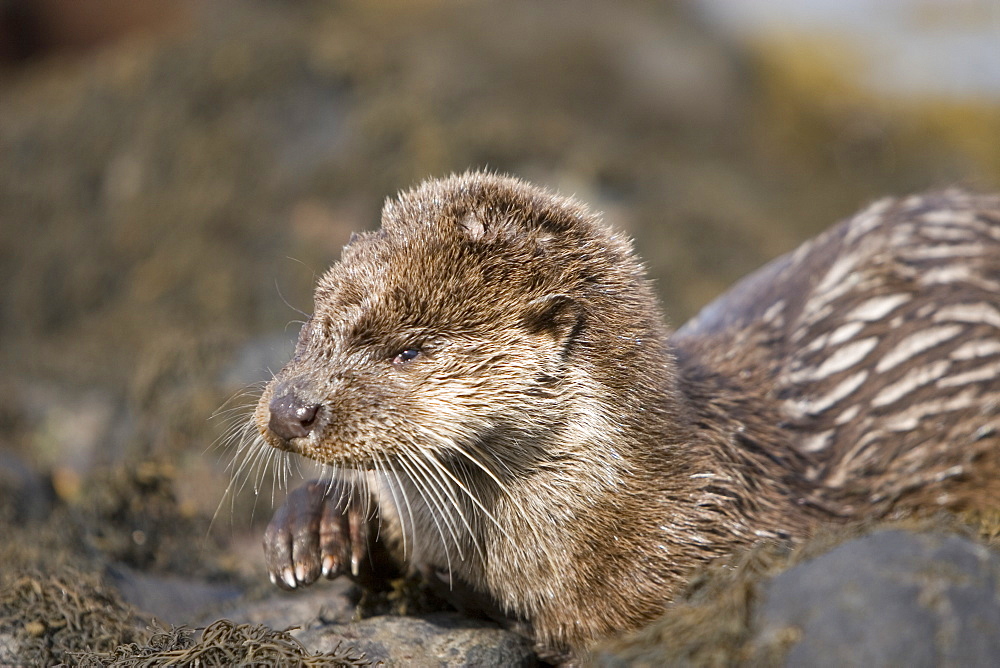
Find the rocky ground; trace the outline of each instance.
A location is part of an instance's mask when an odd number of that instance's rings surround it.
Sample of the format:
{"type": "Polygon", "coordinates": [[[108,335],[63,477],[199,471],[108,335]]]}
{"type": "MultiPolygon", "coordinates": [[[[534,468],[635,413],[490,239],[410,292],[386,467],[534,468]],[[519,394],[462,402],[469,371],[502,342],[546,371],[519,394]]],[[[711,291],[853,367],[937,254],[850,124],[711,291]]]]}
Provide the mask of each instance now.
{"type": "MultiPolygon", "coordinates": [[[[0,523],[0,663],[147,665],[166,658],[222,665],[244,658],[233,649],[251,647],[271,661],[356,664],[366,661],[530,665],[536,657],[519,637],[433,607],[410,582],[385,600],[359,602],[359,594],[338,581],[304,594],[279,594],[265,581],[259,540],[273,503],[281,497],[267,471],[229,487],[227,429],[241,426],[257,385],[286,357],[316,276],[336,257],[351,231],[374,227],[382,199],[427,177],[480,166],[505,171],[578,195],[634,235],[673,322],[679,324],[740,276],[879,196],[959,183],[982,190],[1000,189],[1000,110],[984,101],[884,102],[810,54],[733,43],[715,33],[682,3],[387,2],[254,2],[180,3],[169,14],[81,45],[51,40],[0,67],[0,523]]],[[[810,562],[821,551],[742,557],[780,565],[750,571],[746,584],[697,586],[660,625],[594,656],[596,662],[804,661],[826,656],[901,662],[926,643],[940,664],[998,655],[997,647],[966,630],[997,627],[997,556],[988,550],[991,523],[977,518],[974,531],[893,529],[849,541],[810,562]],[[860,574],[866,599],[841,599],[838,573],[860,574]],[[852,611],[899,610],[869,621],[852,611]],[[913,556],[903,564],[880,558],[902,552],[913,556]],[[742,612],[720,616],[715,604],[742,612]]]]}

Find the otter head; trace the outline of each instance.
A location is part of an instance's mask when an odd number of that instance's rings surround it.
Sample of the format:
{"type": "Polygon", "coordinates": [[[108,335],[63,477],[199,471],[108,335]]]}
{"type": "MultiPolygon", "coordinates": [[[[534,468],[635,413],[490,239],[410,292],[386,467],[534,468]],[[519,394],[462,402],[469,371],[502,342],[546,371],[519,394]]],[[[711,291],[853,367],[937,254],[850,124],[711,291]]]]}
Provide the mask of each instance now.
{"type": "Polygon", "coordinates": [[[268,383],[254,416],[260,433],[269,445],[340,467],[380,469],[416,476],[429,475],[415,459],[426,454],[504,475],[533,464],[561,459],[557,448],[568,430],[596,417],[588,407],[598,403],[606,385],[641,385],[642,379],[628,378],[637,356],[661,339],[654,298],[626,239],[605,228],[583,206],[511,178],[475,173],[425,183],[384,206],[381,230],[356,236],[316,287],[314,312],[302,327],[293,359],[268,383]]]}

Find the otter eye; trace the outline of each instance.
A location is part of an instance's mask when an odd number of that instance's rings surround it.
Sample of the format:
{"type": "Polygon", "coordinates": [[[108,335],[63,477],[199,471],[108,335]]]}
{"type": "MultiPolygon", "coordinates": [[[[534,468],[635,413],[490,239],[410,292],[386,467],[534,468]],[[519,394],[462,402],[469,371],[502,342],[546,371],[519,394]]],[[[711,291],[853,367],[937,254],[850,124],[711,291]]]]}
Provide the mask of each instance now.
{"type": "Polygon", "coordinates": [[[421,351],[415,348],[409,348],[400,352],[393,358],[392,363],[397,366],[403,365],[417,358],[421,353],[421,351]]]}

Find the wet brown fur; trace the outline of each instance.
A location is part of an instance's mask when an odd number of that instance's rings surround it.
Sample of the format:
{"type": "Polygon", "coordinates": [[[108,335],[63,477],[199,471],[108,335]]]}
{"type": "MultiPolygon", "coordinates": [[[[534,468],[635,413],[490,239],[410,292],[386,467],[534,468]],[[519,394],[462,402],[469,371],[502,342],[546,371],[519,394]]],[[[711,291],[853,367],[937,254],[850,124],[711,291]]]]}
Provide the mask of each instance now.
{"type": "MultiPolygon", "coordinates": [[[[547,645],[581,647],[611,633],[637,627],[660,613],[695,567],[764,538],[808,536],[818,524],[930,505],[968,506],[998,498],[997,381],[981,384],[982,401],[956,419],[975,421],[950,448],[936,448],[923,470],[892,473],[892,466],[829,490],[824,484],[838,464],[834,453],[850,448],[854,432],[842,432],[822,453],[805,452],[798,444],[825,425],[794,423],[785,409],[790,352],[808,342],[794,342],[796,304],[787,305],[781,323],[765,322],[761,315],[770,305],[816,286],[816,281],[847,248],[836,227],[794,262],[784,257],[743,284],[673,336],[666,327],[649,281],[627,238],[609,229],[578,203],[512,179],[479,172],[426,183],[385,205],[381,230],[359,236],[317,285],[314,314],[302,328],[295,356],[264,391],[255,418],[265,442],[340,468],[365,470],[385,527],[383,538],[412,564],[436,568],[486,593],[507,611],[530,622],[538,639],[547,645]],[[299,395],[322,406],[310,436],[285,442],[267,428],[273,388],[293,382],[299,395]],[[402,365],[392,361],[406,349],[420,349],[420,356],[402,365]],[[940,472],[958,464],[962,472],[942,478],[940,472]],[[894,485],[905,474],[913,484],[894,485]]],[[[934,423],[906,442],[917,449],[939,441],[948,430],[934,423]]],[[[998,200],[985,199],[961,205],[991,212],[993,231],[1000,229],[998,200]]],[[[1000,240],[994,239],[984,270],[1000,273],[1000,240]]],[[[955,205],[946,196],[933,206],[955,205]]]]}

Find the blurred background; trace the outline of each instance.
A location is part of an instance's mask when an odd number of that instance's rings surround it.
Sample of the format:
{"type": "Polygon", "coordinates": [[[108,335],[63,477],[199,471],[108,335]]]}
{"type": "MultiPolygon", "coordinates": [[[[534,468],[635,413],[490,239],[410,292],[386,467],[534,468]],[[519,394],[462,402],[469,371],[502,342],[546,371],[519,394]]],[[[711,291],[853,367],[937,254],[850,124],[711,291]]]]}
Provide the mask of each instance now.
{"type": "MultiPolygon", "coordinates": [[[[984,191],[1000,189],[1000,5],[992,0],[813,0],[785,3],[746,0],[573,2],[408,0],[317,2],[242,1],[137,3],[130,0],[0,0],[0,484],[4,518],[20,526],[44,523],[54,507],[98,507],[78,521],[121,525],[117,544],[108,526],[90,527],[88,550],[113,561],[178,568],[157,556],[153,532],[204,527],[224,497],[231,451],[211,447],[227,429],[217,409],[252,404],[254,387],[287,358],[317,277],[336,258],[352,230],[376,227],[383,199],[426,178],[479,167],[508,172],[579,197],[632,234],[676,326],[741,276],[881,196],[956,185],[984,191]],[[158,526],[136,499],[151,489],[164,493],[158,526]],[[114,488],[116,471],[130,471],[117,500],[94,502],[93,491],[114,488]]],[[[248,546],[237,561],[259,574],[259,529],[250,520],[255,498],[249,488],[225,502],[214,529],[197,528],[189,540],[248,546]]],[[[268,493],[257,505],[256,524],[271,515],[268,493]]]]}

